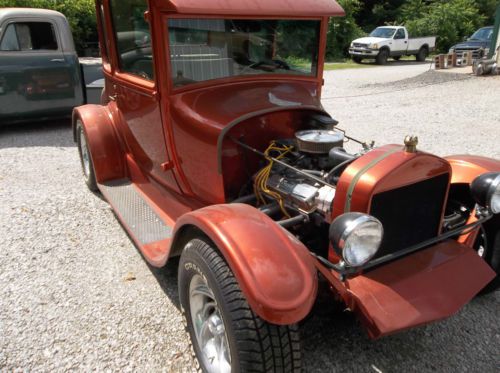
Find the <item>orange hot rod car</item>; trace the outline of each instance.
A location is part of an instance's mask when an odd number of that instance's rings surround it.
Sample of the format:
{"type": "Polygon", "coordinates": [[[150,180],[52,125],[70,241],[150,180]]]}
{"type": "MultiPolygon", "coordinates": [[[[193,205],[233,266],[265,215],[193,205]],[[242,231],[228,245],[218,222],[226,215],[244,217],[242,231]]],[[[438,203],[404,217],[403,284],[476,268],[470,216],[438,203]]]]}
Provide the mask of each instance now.
{"type": "Polygon", "coordinates": [[[85,180],[90,190],[102,192],[149,264],[161,268],[171,256],[181,256],[178,270],[180,303],[198,362],[204,372],[275,371],[300,371],[301,363],[297,323],[308,315],[317,295],[319,277],[328,282],[335,298],[357,313],[371,337],[376,338],[452,316],[479,292],[497,287],[500,258],[500,161],[476,156],[439,157],[417,150],[417,139],[409,136],[403,145],[374,146],[349,137],[320,104],[328,17],[344,15],[340,6],[332,0],[220,0],[96,0],[106,85],[102,105],[79,106],[73,114],[74,136],[79,148],[85,180]],[[359,151],[354,155],[343,148],[346,141],[359,142],[359,151]]]}

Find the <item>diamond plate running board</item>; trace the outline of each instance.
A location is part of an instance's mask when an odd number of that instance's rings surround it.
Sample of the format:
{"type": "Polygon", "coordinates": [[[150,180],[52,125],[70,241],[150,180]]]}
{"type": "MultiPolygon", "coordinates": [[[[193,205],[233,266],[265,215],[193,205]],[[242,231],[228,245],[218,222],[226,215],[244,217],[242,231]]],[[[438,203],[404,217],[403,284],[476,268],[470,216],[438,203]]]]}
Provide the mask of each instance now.
{"type": "Polygon", "coordinates": [[[146,245],[155,242],[172,238],[172,227],[168,226],[156,213],[150,205],[145,201],[137,190],[128,179],[123,179],[99,184],[100,189],[105,197],[113,207],[116,213],[126,226],[134,238],[142,245],[146,245]]]}

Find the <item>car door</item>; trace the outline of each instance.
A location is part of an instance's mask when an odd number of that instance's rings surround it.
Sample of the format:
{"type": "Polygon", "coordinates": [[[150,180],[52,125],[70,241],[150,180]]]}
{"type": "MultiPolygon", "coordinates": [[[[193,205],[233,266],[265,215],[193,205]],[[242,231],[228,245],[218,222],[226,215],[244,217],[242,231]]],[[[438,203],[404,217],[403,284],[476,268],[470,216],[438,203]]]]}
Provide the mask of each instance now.
{"type": "Polygon", "coordinates": [[[404,28],[399,28],[394,35],[393,40],[393,45],[391,49],[392,54],[398,55],[402,55],[406,53],[408,45],[408,42],[404,28]]]}
{"type": "Polygon", "coordinates": [[[5,21],[1,28],[0,45],[0,120],[5,121],[40,119],[57,115],[70,115],[73,107],[83,103],[83,95],[81,90],[79,77],[75,72],[75,59],[66,59],[61,47],[58,25],[50,20],[36,18],[26,19],[16,18],[5,21]]]}
{"type": "Polygon", "coordinates": [[[107,5],[110,12],[116,64],[116,70],[110,75],[105,72],[108,80],[106,84],[110,100],[114,101],[120,116],[121,130],[129,149],[140,168],[157,181],[176,191],[179,191],[167,150],[164,131],[162,123],[161,110],[153,56],[153,49],[149,24],[145,19],[145,13],[148,9],[148,4],[146,0],[109,0],[107,5]]]}

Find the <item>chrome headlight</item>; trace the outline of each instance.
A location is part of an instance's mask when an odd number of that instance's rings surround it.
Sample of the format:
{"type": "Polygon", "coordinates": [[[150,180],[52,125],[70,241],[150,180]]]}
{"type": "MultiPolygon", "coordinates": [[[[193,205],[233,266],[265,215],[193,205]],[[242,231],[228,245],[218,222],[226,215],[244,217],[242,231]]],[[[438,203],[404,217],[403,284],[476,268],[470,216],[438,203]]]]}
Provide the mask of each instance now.
{"type": "Polygon", "coordinates": [[[341,256],[348,265],[354,267],[359,267],[363,265],[373,258],[379,249],[383,236],[383,227],[380,221],[374,217],[366,214],[358,213],[347,213],[338,217],[330,226],[329,235],[332,245],[339,256],[341,256]]]}
{"type": "Polygon", "coordinates": [[[368,47],[370,49],[379,49],[379,47],[377,43],[373,43],[375,44],[369,44],[368,47]]]}
{"type": "Polygon", "coordinates": [[[500,172],[492,172],[481,175],[474,180],[471,185],[471,191],[472,195],[477,203],[482,206],[486,207],[494,214],[500,214],[500,172]]]}
{"type": "Polygon", "coordinates": [[[350,47],[353,48],[354,46],[354,42],[351,42],[350,47]]]}

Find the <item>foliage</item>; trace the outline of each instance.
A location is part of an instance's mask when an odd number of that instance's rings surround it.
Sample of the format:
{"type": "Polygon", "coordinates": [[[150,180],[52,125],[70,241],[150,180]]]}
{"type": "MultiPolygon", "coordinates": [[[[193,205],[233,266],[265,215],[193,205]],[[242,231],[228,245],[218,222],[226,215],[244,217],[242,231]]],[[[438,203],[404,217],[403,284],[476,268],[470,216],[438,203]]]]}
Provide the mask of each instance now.
{"type": "Polygon", "coordinates": [[[401,9],[401,19],[405,24],[410,34],[414,36],[437,35],[437,50],[443,52],[447,52],[450,47],[460,41],[466,36],[470,36],[476,29],[484,25],[485,17],[480,14],[475,2],[471,0],[454,0],[429,2],[429,4],[422,0],[409,0],[401,9]]]}
{"type": "Polygon", "coordinates": [[[355,16],[362,6],[362,2],[358,0],[338,0],[339,4],[342,6],[346,13],[346,16],[341,18],[331,18],[329,24],[327,40],[327,58],[332,59],[342,58],[348,54],[348,49],[351,41],[363,35],[363,31],[357,24],[355,20],[355,16]]]}
{"type": "Polygon", "coordinates": [[[84,48],[87,41],[97,41],[95,9],[95,0],[0,0],[0,8],[5,7],[19,7],[42,8],[55,10],[61,12],[67,17],[72,30],[73,35],[77,49],[81,52],[84,48]]]}

